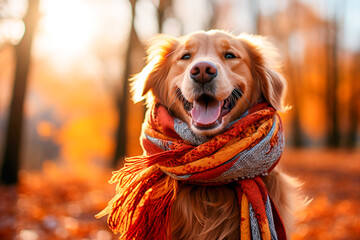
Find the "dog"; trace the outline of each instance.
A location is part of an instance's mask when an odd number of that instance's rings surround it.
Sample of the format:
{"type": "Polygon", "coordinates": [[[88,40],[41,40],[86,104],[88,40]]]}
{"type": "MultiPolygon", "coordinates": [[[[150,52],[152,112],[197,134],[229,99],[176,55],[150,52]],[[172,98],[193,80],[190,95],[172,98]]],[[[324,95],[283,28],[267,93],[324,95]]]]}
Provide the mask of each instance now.
{"type": "MultiPolygon", "coordinates": [[[[265,101],[278,111],[285,109],[283,104],[286,87],[286,81],[279,71],[278,56],[277,50],[264,37],[246,34],[241,34],[237,36],[221,30],[211,30],[206,32],[202,31],[176,38],[165,35],[158,35],[151,40],[147,51],[147,64],[143,70],[132,78],[132,88],[134,101],[139,102],[145,98],[149,107],[157,103],[163,104],[173,116],[187,123],[195,135],[211,138],[223,132],[230,123],[241,117],[246,110],[260,101],[265,101]]],[[[183,184],[179,190],[175,201],[172,207],[170,223],[172,239],[240,239],[239,227],[240,223],[239,208],[236,193],[229,186],[200,186],[183,184]]],[[[263,177],[263,181],[283,220],[288,236],[292,232],[294,224],[293,212],[299,204],[297,195],[299,185],[295,179],[287,175],[277,167],[267,176],[263,177]]]]}

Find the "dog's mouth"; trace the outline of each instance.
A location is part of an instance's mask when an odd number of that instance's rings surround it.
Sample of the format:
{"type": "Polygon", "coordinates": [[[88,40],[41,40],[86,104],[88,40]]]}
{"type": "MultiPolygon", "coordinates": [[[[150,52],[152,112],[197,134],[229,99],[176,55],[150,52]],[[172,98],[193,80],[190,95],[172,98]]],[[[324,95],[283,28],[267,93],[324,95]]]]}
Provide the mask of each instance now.
{"type": "Polygon", "coordinates": [[[235,106],[237,102],[243,95],[241,89],[234,89],[227,99],[220,101],[216,100],[214,97],[207,94],[202,94],[192,102],[189,102],[183,95],[180,89],[177,89],[177,95],[179,99],[182,103],[185,110],[188,113],[192,120],[192,125],[196,128],[200,130],[208,130],[213,129],[217,127],[222,124],[223,117],[230,113],[235,106]]]}

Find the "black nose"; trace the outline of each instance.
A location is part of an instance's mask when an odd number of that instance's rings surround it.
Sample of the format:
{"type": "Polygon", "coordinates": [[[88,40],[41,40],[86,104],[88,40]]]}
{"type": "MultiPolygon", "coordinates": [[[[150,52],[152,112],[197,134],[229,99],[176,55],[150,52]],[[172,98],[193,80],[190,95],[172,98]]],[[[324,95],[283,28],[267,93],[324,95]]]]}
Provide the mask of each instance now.
{"type": "Polygon", "coordinates": [[[217,76],[218,72],[217,67],[212,63],[208,61],[201,61],[199,62],[198,62],[191,67],[190,73],[190,77],[196,82],[204,84],[209,82],[217,76]]]}

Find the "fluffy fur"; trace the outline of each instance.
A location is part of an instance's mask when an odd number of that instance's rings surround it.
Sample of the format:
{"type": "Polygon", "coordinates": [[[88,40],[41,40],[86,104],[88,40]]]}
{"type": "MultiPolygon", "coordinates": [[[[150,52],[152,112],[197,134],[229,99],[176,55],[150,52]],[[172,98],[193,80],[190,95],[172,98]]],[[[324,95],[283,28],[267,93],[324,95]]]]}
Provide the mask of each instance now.
{"type": "MultiPolygon", "coordinates": [[[[237,36],[218,30],[214,30],[206,32],[198,32],[178,38],[160,35],[151,40],[147,53],[147,65],[142,71],[132,79],[132,88],[136,102],[146,98],[149,105],[159,102],[168,108],[174,116],[186,122],[192,129],[195,134],[212,137],[222,132],[228,124],[238,118],[251,106],[255,104],[260,100],[266,101],[278,110],[282,110],[286,83],[283,77],[278,71],[279,67],[276,49],[262,37],[244,34],[237,36]],[[221,105],[221,112],[216,121],[200,122],[196,118],[192,108],[208,109],[217,104],[221,105]],[[197,81],[192,74],[195,68],[199,62],[215,66],[216,74],[214,78],[197,81]]],[[[172,207],[171,222],[172,239],[239,239],[239,208],[234,190],[227,186],[208,187],[204,186],[184,185],[179,190],[177,199],[172,207]]],[[[287,233],[291,233],[294,221],[293,216],[294,206],[298,205],[297,191],[298,185],[294,179],[275,168],[264,180],[270,195],[278,208],[286,227],[287,233]]],[[[205,76],[210,70],[206,64],[205,76]]]]}

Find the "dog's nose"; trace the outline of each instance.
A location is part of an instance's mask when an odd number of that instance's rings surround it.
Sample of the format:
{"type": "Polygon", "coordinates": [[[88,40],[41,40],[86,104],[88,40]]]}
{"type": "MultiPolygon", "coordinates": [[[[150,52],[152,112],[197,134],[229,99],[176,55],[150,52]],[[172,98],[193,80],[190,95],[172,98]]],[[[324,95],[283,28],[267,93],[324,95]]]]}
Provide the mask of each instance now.
{"type": "Polygon", "coordinates": [[[217,76],[218,72],[217,67],[212,63],[208,61],[200,61],[193,65],[190,70],[190,77],[196,82],[204,84],[209,82],[217,76]]]}

